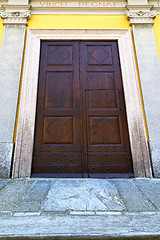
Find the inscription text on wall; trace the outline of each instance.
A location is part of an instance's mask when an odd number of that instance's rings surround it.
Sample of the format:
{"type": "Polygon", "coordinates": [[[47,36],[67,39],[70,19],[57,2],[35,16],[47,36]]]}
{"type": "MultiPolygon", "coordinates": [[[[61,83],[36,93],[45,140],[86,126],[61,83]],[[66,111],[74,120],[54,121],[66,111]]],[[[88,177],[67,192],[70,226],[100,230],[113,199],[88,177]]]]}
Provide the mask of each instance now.
{"type": "Polygon", "coordinates": [[[73,2],[63,1],[65,2],[61,1],[52,1],[50,2],[40,2],[41,7],[117,7],[116,2],[111,2],[105,1],[107,2],[103,2],[95,1],[97,2],[85,1],[79,1],[73,2]]]}

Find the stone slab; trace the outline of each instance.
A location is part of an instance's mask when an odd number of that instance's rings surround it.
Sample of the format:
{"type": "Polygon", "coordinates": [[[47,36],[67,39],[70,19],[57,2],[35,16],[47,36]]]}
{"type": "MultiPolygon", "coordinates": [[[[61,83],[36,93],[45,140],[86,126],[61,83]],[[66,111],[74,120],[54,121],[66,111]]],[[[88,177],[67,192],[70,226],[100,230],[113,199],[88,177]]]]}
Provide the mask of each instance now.
{"type": "Polygon", "coordinates": [[[52,182],[53,181],[37,180],[29,191],[23,199],[24,203],[26,201],[38,201],[36,202],[44,200],[51,186],[52,182]]]}
{"type": "MultiPolygon", "coordinates": [[[[84,239],[84,237],[96,237],[99,239],[100,236],[105,239],[120,237],[123,239],[126,237],[141,236],[146,237],[150,235],[155,236],[160,236],[160,214],[153,214],[151,215],[138,213],[137,215],[133,214],[122,214],[117,217],[116,215],[100,216],[64,216],[60,215],[52,216],[16,216],[4,216],[0,217],[0,240],[7,236],[11,238],[23,237],[28,236],[30,240],[32,237],[37,236],[37,238],[48,237],[63,237],[67,237],[70,239],[77,236],[82,237],[79,239],[84,239]]],[[[153,239],[152,237],[147,239],[153,239]]]]}
{"type": "Polygon", "coordinates": [[[92,240],[96,239],[119,239],[123,240],[128,239],[139,239],[143,240],[160,239],[160,210],[153,206],[158,205],[160,179],[114,179],[110,180],[106,179],[29,179],[16,179],[8,180],[0,179],[0,185],[7,184],[0,191],[0,240],[9,239],[25,239],[42,239],[44,240],[55,239],[59,240],[66,239],[72,240],[77,239],[88,239],[92,240]],[[53,211],[44,211],[43,203],[47,204],[48,198],[53,206],[53,211]],[[61,211],[70,205],[76,210],[61,211]],[[58,207],[56,209],[54,199],[56,199],[58,207]],[[79,206],[83,206],[83,210],[77,210],[79,206]],[[76,195],[77,202],[71,199],[76,195]],[[34,197],[34,192],[38,199],[33,201],[34,197]],[[50,192],[44,192],[45,186],[50,192]],[[92,211],[84,208],[89,206],[92,211]],[[64,208],[60,205],[66,204],[64,208]],[[151,198],[152,193],[154,195],[152,200],[151,198]],[[39,192],[40,198],[37,197],[39,192]],[[106,210],[102,210],[107,206],[106,210]]]}
{"type": "Polygon", "coordinates": [[[54,181],[52,186],[46,198],[46,201],[44,202],[43,211],[66,211],[70,210],[79,211],[94,211],[98,210],[109,211],[111,210],[118,211],[126,210],[122,200],[113,184],[108,182],[107,180],[101,179],[73,179],[60,179],[54,181]]]}
{"type": "Polygon", "coordinates": [[[0,193],[0,212],[2,213],[7,211],[16,212],[38,212],[41,214],[53,214],[88,215],[103,215],[119,213],[136,212],[147,212],[152,214],[152,212],[160,212],[160,180],[146,179],[135,179],[131,180],[123,179],[115,179],[113,180],[103,179],[33,179],[29,179],[0,180],[0,186],[2,186],[0,193]]]}
{"type": "Polygon", "coordinates": [[[135,180],[134,181],[134,182],[136,185],[147,197],[154,205],[155,207],[156,205],[156,208],[160,210],[160,181],[157,181],[153,179],[152,180],[150,179],[137,179],[135,180]]]}
{"type": "Polygon", "coordinates": [[[117,189],[121,195],[124,202],[129,212],[145,212],[154,211],[158,210],[151,202],[142,191],[139,190],[132,180],[126,179],[118,179],[120,180],[115,180],[111,181],[116,185],[117,189]]]}
{"type": "Polygon", "coordinates": [[[11,173],[11,167],[12,157],[14,145],[13,143],[8,143],[9,142],[5,143],[0,143],[0,178],[9,178],[11,173]]]}
{"type": "Polygon", "coordinates": [[[29,202],[21,202],[15,210],[17,212],[36,212],[40,211],[41,207],[41,202],[35,201],[31,201],[29,202]]]}
{"type": "Polygon", "coordinates": [[[0,190],[6,186],[9,182],[10,180],[9,179],[3,180],[0,179],[0,190]]]}
{"type": "Polygon", "coordinates": [[[24,179],[19,179],[17,180],[13,180],[9,182],[5,188],[1,189],[0,194],[0,211],[15,211],[15,210],[22,200],[23,196],[25,195],[32,185],[33,182],[32,181],[28,181],[24,179]]]}

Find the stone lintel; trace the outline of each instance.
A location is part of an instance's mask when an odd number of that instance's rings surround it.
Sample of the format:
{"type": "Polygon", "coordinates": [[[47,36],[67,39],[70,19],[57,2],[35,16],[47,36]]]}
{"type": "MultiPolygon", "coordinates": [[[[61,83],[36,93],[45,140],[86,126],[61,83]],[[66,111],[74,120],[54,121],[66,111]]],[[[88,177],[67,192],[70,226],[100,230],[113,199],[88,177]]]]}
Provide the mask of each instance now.
{"type": "Polygon", "coordinates": [[[31,13],[30,7],[32,6],[28,5],[16,5],[2,4],[3,10],[0,14],[1,18],[5,20],[4,21],[3,25],[26,25],[27,27],[27,22],[30,17],[31,13]]]}
{"type": "Polygon", "coordinates": [[[154,5],[127,5],[127,9],[126,14],[127,19],[130,21],[130,25],[137,24],[152,24],[152,25],[154,24],[153,19],[157,18],[156,17],[156,12],[152,10],[153,6],[154,5]]]}

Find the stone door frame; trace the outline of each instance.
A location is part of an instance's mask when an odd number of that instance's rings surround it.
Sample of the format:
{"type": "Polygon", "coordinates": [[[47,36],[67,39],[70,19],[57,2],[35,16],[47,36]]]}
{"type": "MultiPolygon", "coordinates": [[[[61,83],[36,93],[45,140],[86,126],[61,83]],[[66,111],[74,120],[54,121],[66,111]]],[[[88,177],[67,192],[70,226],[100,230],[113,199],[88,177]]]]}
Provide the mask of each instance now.
{"type": "Polygon", "coordinates": [[[33,149],[35,124],[37,92],[39,68],[40,48],[40,41],[43,40],[118,40],[118,45],[120,61],[126,108],[129,133],[134,171],[135,177],[152,177],[152,173],[149,150],[147,141],[142,108],[142,103],[140,97],[138,81],[135,63],[132,39],[130,29],[28,29],[24,67],[24,71],[22,81],[22,85],[20,105],[17,132],[13,162],[12,176],[13,178],[20,177],[30,177],[31,173],[31,169],[33,149]]]}

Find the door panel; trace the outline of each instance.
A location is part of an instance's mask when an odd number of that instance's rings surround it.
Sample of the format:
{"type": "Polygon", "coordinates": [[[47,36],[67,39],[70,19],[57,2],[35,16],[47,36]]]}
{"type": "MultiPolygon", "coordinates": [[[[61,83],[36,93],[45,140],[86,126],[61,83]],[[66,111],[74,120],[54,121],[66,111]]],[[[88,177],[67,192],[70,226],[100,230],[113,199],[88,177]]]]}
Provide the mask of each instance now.
{"type": "Polygon", "coordinates": [[[100,42],[98,43],[95,44],[97,45],[91,45],[93,44],[87,45],[86,44],[86,48],[87,54],[86,52],[87,58],[87,65],[90,66],[101,65],[99,66],[106,65],[112,65],[112,50],[111,45],[105,44],[102,46],[100,42]]]}
{"type": "Polygon", "coordinates": [[[89,117],[89,135],[90,133],[89,144],[91,145],[96,144],[100,145],[114,144],[119,144],[121,143],[121,139],[119,125],[119,118],[117,117],[89,117]]]}
{"type": "Polygon", "coordinates": [[[100,109],[113,108],[117,109],[117,94],[115,90],[99,89],[88,89],[90,90],[86,90],[86,97],[88,104],[88,108],[91,109],[100,109]]]}
{"type": "Polygon", "coordinates": [[[43,137],[43,144],[73,144],[73,118],[71,117],[46,117],[44,118],[43,137]]]}
{"type": "Polygon", "coordinates": [[[45,95],[45,109],[49,109],[60,108],[66,109],[73,108],[73,76],[72,72],[48,72],[46,78],[46,83],[45,90],[46,88],[45,95]]]}
{"type": "Polygon", "coordinates": [[[35,174],[46,175],[48,174],[52,176],[59,175],[73,174],[78,176],[82,176],[81,161],[81,141],[81,118],[80,105],[81,107],[80,98],[79,75],[79,49],[78,42],[52,42],[42,42],[39,81],[38,94],[35,139],[32,172],[35,174]]]}
{"type": "Polygon", "coordinates": [[[101,41],[43,41],[42,41],[39,80],[36,121],[35,138],[32,171],[32,176],[75,177],[106,177],[133,176],[133,172],[129,140],[122,84],[119,61],[117,42],[101,41]]]}
{"type": "Polygon", "coordinates": [[[123,92],[118,53],[117,44],[116,42],[88,42],[81,42],[81,77],[83,84],[83,99],[85,99],[85,105],[83,117],[84,144],[85,154],[84,161],[85,169],[90,177],[114,176],[118,174],[123,174],[125,175],[133,172],[132,167],[128,133],[125,109],[123,92]]]}

